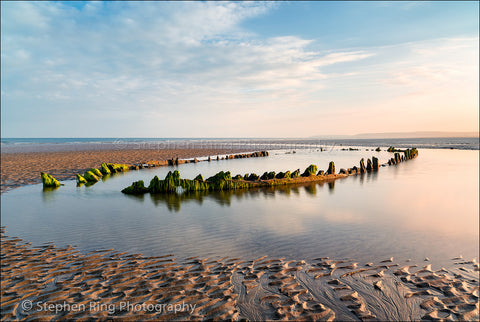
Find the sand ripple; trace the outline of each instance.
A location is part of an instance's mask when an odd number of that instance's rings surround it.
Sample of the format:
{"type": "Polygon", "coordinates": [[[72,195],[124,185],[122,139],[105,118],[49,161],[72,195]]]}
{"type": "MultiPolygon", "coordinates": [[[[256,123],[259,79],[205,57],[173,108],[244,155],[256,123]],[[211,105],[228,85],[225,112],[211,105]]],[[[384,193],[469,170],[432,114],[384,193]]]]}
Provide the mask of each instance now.
{"type": "Polygon", "coordinates": [[[479,284],[476,260],[457,262],[453,269],[432,270],[431,264],[419,269],[416,265],[399,267],[392,259],[362,266],[354,261],[319,258],[312,261],[289,261],[264,257],[245,261],[237,258],[203,259],[195,257],[179,262],[171,255],[159,257],[144,257],[140,254],[118,253],[112,250],[103,250],[83,255],[72,247],[58,248],[51,244],[34,247],[20,239],[6,237],[2,228],[1,251],[1,320],[109,319],[132,320],[196,320],[200,319],[231,320],[339,320],[479,320],[479,284]],[[183,310],[168,310],[168,304],[183,306],[183,310]],[[50,310],[41,305],[64,305],[56,310],[50,310]],[[64,304],[80,306],[77,311],[64,304]],[[128,307],[122,307],[123,303],[130,303],[128,307]]]}

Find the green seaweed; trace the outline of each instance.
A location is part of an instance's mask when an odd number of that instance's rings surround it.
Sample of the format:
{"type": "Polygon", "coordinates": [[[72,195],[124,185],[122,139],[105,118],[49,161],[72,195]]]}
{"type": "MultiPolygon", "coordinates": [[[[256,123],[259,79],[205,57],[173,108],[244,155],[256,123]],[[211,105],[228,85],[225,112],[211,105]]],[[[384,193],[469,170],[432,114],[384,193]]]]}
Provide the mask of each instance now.
{"type": "Polygon", "coordinates": [[[84,177],[86,181],[90,183],[94,183],[99,181],[99,178],[91,171],[86,171],[83,177],[84,177]]]}
{"type": "Polygon", "coordinates": [[[147,190],[152,193],[175,192],[180,188],[183,192],[200,191],[216,190],[220,191],[247,188],[251,186],[251,184],[244,181],[241,176],[239,180],[233,180],[231,176],[230,172],[224,172],[222,171],[204,181],[198,180],[181,179],[179,171],[170,172],[167,175],[164,180],[161,180],[156,176],[152,179],[147,190]]]}
{"type": "Polygon", "coordinates": [[[133,182],[131,186],[127,187],[120,192],[123,192],[121,193],[138,195],[143,194],[149,192],[149,189],[144,186],[144,182],[143,180],[139,180],[141,181],[133,182]]]}
{"type": "Polygon", "coordinates": [[[248,176],[247,181],[258,181],[260,178],[260,176],[256,175],[258,174],[252,173],[248,176]]]}
{"type": "Polygon", "coordinates": [[[302,175],[304,177],[313,176],[311,175],[316,175],[317,171],[317,166],[313,164],[309,165],[311,166],[308,166],[302,175]]]}
{"type": "Polygon", "coordinates": [[[290,171],[285,171],[287,172],[280,172],[277,174],[276,174],[275,178],[279,179],[283,179],[290,178],[291,176],[291,175],[290,171]]]}
{"type": "Polygon", "coordinates": [[[99,169],[93,168],[89,170],[96,175],[98,177],[102,177],[103,175],[99,169]]]}
{"type": "Polygon", "coordinates": [[[124,164],[106,163],[106,165],[111,172],[111,173],[124,172],[129,170],[129,166],[130,165],[124,164]]]}
{"type": "Polygon", "coordinates": [[[79,174],[76,174],[76,178],[77,184],[82,184],[87,183],[87,181],[84,177],[79,174]]]}
{"type": "MultiPolygon", "coordinates": [[[[238,174],[233,179],[230,172],[221,171],[205,180],[200,173],[194,180],[181,178],[179,171],[169,171],[164,180],[160,180],[157,175],[151,180],[148,188],[144,187],[143,181],[134,182],[130,187],[125,188],[122,192],[132,194],[141,194],[147,192],[152,194],[167,193],[173,193],[180,194],[206,191],[217,191],[221,193],[233,193],[228,191],[245,189],[254,187],[279,186],[297,182],[294,180],[281,180],[300,177],[300,168],[291,173],[290,171],[275,173],[274,171],[266,172],[260,177],[254,173],[242,175],[238,174]]],[[[378,170],[378,158],[374,157],[367,160],[367,168],[365,168],[364,159],[360,159],[360,167],[355,166],[348,169],[340,168],[340,174],[350,174],[363,173],[367,171],[378,170]]],[[[405,155],[400,157],[399,152],[395,153],[395,158],[391,158],[388,162],[389,165],[394,164],[400,160],[406,160],[417,156],[419,152],[415,149],[408,149],[403,151],[405,155]]],[[[305,177],[315,175],[317,171],[317,166],[312,164],[301,175],[305,177]]],[[[331,161],[328,168],[327,174],[335,174],[335,163],[331,161]]],[[[96,177],[92,171],[85,172],[85,179],[90,182],[88,178],[92,176],[96,177]]],[[[109,169],[117,171],[112,164],[107,164],[109,169]]],[[[316,175],[323,175],[325,171],[321,170],[316,175]]]]}
{"type": "Polygon", "coordinates": [[[408,149],[404,151],[405,159],[408,160],[414,158],[418,156],[418,152],[416,148],[411,148],[413,149],[408,149]]]}
{"type": "Polygon", "coordinates": [[[106,163],[102,163],[101,165],[101,169],[100,170],[103,175],[107,175],[112,173],[111,172],[106,163]]]}
{"type": "Polygon", "coordinates": [[[327,174],[335,174],[335,164],[332,160],[329,164],[328,171],[327,169],[327,174]]]}
{"type": "Polygon", "coordinates": [[[41,173],[41,177],[43,185],[43,187],[57,187],[61,186],[61,185],[58,180],[57,180],[52,176],[46,173],[42,172],[41,173]]]}
{"type": "Polygon", "coordinates": [[[296,178],[300,176],[300,169],[299,169],[295,170],[295,171],[291,173],[291,178],[296,178]]]}

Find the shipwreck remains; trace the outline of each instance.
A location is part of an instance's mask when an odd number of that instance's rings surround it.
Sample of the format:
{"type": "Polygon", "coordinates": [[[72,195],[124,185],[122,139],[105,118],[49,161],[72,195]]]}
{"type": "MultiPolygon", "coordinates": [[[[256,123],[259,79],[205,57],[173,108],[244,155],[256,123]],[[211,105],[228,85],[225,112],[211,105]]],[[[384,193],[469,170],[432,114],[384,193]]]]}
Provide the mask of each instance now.
{"type": "MultiPolygon", "coordinates": [[[[364,162],[364,158],[360,159],[359,168],[355,167],[347,169],[340,169],[339,173],[335,175],[335,165],[333,161],[330,162],[326,174],[323,170],[317,171],[317,166],[313,164],[307,167],[301,176],[299,168],[291,173],[290,171],[276,173],[275,171],[265,172],[260,177],[256,173],[241,175],[239,174],[232,178],[231,173],[222,171],[211,177],[205,180],[200,173],[195,179],[182,179],[178,170],[173,171],[169,171],[164,180],[160,180],[157,175],[151,180],[149,186],[146,188],[143,181],[133,182],[131,186],[125,188],[121,191],[126,194],[143,194],[148,192],[152,194],[167,193],[179,193],[197,191],[221,191],[275,186],[311,182],[332,181],[339,178],[344,178],[352,175],[363,174],[367,172],[378,171],[379,167],[378,159],[372,156],[372,160],[368,159],[366,168],[364,162]]],[[[414,158],[418,155],[417,149],[408,149],[403,151],[405,156],[400,157],[399,152],[395,152],[395,158],[389,159],[388,164],[391,165],[414,158]]]]}

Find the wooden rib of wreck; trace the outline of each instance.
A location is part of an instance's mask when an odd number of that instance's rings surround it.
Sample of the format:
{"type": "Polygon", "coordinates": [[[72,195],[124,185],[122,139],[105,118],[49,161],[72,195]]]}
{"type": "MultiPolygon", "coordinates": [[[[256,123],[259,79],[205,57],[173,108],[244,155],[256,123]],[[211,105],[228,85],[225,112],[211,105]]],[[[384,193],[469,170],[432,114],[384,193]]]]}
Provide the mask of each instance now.
{"type": "MultiPolygon", "coordinates": [[[[200,174],[193,180],[180,178],[180,174],[177,170],[169,172],[163,181],[156,176],[151,180],[149,186],[145,188],[143,180],[135,182],[130,186],[122,190],[123,193],[130,194],[142,194],[149,192],[153,194],[160,193],[175,193],[181,190],[182,192],[197,191],[219,191],[267,187],[283,185],[314,182],[331,181],[341,178],[373,171],[378,171],[378,158],[372,157],[373,162],[369,159],[365,168],[363,157],[360,161],[360,168],[354,167],[347,170],[342,168],[338,174],[335,174],[335,165],[333,161],[329,162],[329,167],[326,173],[321,169],[317,174],[317,166],[312,164],[300,176],[300,168],[291,173],[288,171],[276,174],[274,171],[266,172],[260,177],[254,173],[242,175],[239,174],[232,178],[231,173],[222,171],[211,177],[205,180],[200,174]]],[[[408,149],[404,151],[404,159],[397,155],[389,161],[389,165],[394,164],[417,157],[419,152],[415,149],[408,149]]]]}

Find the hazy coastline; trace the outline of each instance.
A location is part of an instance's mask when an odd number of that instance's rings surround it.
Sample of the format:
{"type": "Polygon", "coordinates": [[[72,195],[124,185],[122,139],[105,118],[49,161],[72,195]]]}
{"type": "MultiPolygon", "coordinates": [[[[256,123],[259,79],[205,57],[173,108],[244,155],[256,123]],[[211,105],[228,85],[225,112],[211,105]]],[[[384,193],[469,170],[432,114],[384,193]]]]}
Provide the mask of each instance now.
{"type": "Polygon", "coordinates": [[[196,149],[238,149],[247,151],[276,149],[331,148],[342,146],[364,146],[368,147],[389,146],[396,146],[400,148],[408,148],[412,147],[421,148],[479,150],[480,142],[478,137],[437,137],[433,138],[375,138],[371,139],[351,138],[324,139],[304,138],[1,138],[1,153],[44,152],[118,150],[124,149],[153,150],[177,149],[181,150],[196,149]]]}

